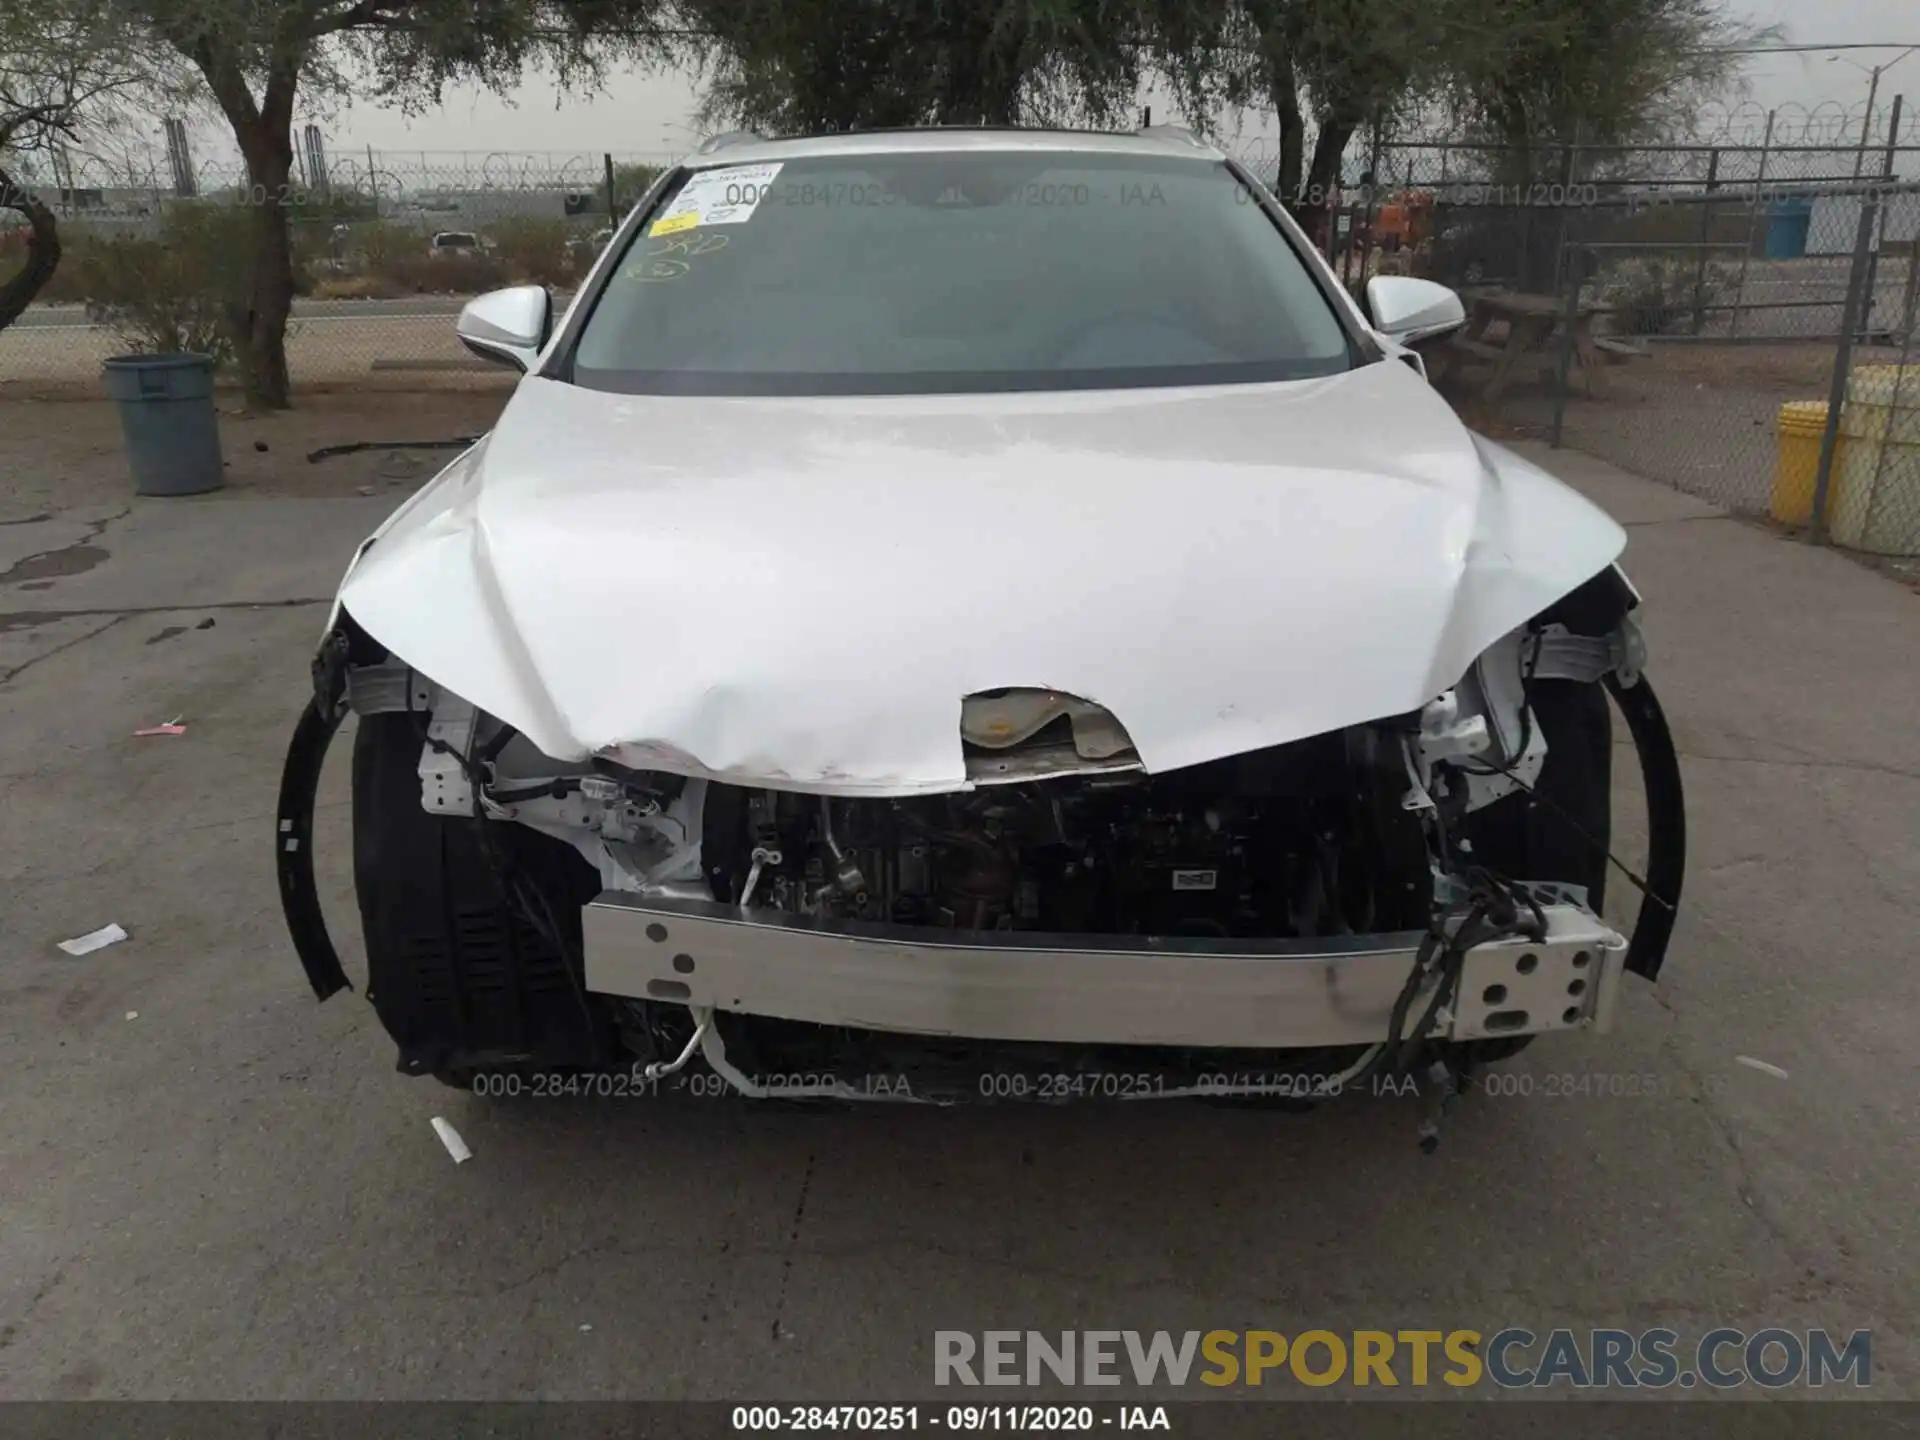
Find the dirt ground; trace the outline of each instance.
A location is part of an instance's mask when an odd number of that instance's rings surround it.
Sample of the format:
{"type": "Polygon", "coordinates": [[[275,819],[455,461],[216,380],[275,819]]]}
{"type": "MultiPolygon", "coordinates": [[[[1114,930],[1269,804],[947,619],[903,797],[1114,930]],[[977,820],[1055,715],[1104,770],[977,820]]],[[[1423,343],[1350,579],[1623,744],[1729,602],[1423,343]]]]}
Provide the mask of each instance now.
{"type": "MultiPolygon", "coordinates": [[[[1607,393],[1596,399],[1575,378],[1565,404],[1563,443],[1751,518],[1768,512],[1778,455],[1776,419],[1781,404],[1799,400],[1825,401],[1829,393],[1836,352],[1832,342],[1772,345],[1658,345],[1647,354],[1614,360],[1607,368],[1607,393]]],[[[1544,439],[1552,432],[1552,374],[1515,384],[1494,408],[1477,398],[1488,372],[1476,366],[1450,376],[1443,390],[1474,428],[1499,439],[1544,439]]],[[[1879,346],[1853,351],[1852,367],[1899,363],[1900,352],[1879,346]]]]}
{"type": "MultiPolygon", "coordinates": [[[[208,499],[339,497],[400,491],[438,472],[452,452],[374,450],[308,464],[303,457],[321,447],[362,441],[439,439],[478,434],[492,427],[511,390],[498,385],[480,388],[302,390],[292,411],[260,415],[245,414],[237,392],[221,392],[217,397],[227,487],[208,499]]],[[[106,399],[48,392],[34,395],[0,391],[0,523],[14,523],[57,510],[116,505],[133,494],[116,408],[106,399]]]]}

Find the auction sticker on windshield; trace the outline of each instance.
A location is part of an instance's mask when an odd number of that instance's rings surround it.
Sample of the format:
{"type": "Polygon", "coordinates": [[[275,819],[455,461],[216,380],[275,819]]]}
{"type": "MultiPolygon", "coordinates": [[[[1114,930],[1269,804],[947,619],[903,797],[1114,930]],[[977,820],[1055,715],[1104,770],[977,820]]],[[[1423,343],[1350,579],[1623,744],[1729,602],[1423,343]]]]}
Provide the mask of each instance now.
{"type": "Polygon", "coordinates": [[[648,231],[649,236],[666,235],[701,226],[743,223],[750,219],[784,162],[724,167],[695,173],[648,231]]]}

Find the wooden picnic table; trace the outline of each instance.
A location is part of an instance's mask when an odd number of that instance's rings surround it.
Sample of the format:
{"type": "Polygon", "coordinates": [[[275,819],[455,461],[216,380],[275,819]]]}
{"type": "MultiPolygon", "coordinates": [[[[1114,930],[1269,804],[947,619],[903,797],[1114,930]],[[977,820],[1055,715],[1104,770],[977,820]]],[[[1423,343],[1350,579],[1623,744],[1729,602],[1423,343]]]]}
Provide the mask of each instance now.
{"type": "MultiPolygon", "coordinates": [[[[1490,362],[1493,370],[1481,396],[1488,403],[1496,401],[1517,371],[1551,372],[1558,364],[1558,336],[1565,318],[1566,300],[1556,296],[1515,292],[1486,292],[1469,297],[1470,317],[1467,326],[1443,344],[1442,351],[1449,354],[1448,366],[1463,359],[1490,362]],[[1504,322],[1506,330],[1503,342],[1488,341],[1487,336],[1497,322],[1504,322]]],[[[1575,312],[1573,328],[1574,362],[1586,380],[1589,396],[1605,394],[1604,358],[1595,343],[1594,320],[1599,308],[1583,302],[1575,312]]]]}

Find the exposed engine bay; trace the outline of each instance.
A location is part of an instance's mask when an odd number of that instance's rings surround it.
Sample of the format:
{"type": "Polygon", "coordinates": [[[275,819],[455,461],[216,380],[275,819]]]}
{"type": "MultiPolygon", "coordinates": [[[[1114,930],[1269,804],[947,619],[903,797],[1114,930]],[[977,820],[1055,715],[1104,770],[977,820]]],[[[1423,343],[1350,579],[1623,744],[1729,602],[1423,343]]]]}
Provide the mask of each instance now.
{"type": "Polygon", "coordinates": [[[790,1095],[858,1095],[845,1077],[929,1061],[978,1069],[992,1045],[1023,1047],[1051,1067],[1149,1065],[1179,1093],[1217,1093],[1222,1063],[1259,1066],[1224,1086],[1225,1093],[1271,1094],[1276,1066],[1334,1085],[1430,1057],[1450,1076],[1545,1031],[1608,1024],[1622,973],[1655,974],[1671,927],[1684,847],[1677,771],[1630,617],[1608,632],[1564,606],[1578,629],[1547,616],[1491,645],[1465,676],[1419,711],[1158,774],[1147,774],[1118,720],[1088,700],[1046,691],[986,691],[962,708],[970,789],[852,798],[546,756],[515,730],[342,629],[316,666],[317,693],[332,697],[297,734],[283,786],[283,894],[316,994],[347,984],[329,947],[317,947],[300,853],[324,739],[347,711],[359,712],[355,806],[387,817],[359,832],[356,873],[381,1017],[401,1043],[404,1069],[463,1076],[495,1064],[607,1064],[623,1052],[657,1081],[696,1060],[735,1091],[774,1094],[755,1076],[804,1068],[811,1080],[790,1095]],[[1609,693],[1640,747],[1656,841],[1632,944],[1597,918],[1607,871],[1609,693]],[[425,888],[411,869],[420,844],[466,847],[464,868],[425,888]]]}
{"type": "Polygon", "coordinates": [[[1466,678],[1419,713],[1157,775],[1143,773],[1119,725],[1090,703],[1041,691],[995,691],[962,722],[975,789],[939,795],[857,799],[739,786],[602,764],[582,774],[554,773],[551,760],[453,697],[421,695],[423,799],[429,812],[466,816],[476,807],[472,755],[488,767],[477,794],[487,814],[533,826],[569,843],[600,872],[605,888],[707,900],[754,912],[954,930],[1180,937],[1309,938],[1423,927],[1432,912],[1435,877],[1452,869],[1464,818],[1536,779],[1548,748],[1525,697],[1528,675],[1564,664],[1550,637],[1514,635],[1489,650],[1466,678]],[[982,716],[1026,716],[987,738],[982,716]]]}
{"type": "Polygon", "coordinates": [[[1397,802],[1406,785],[1398,753],[1383,752],[1373,731],[1353,731],[1156,777],[1133,774],[1068,777],[948,795],[867,801],[710,786],[705,800],[703,860],[714,900],[820,918],[966,930],[1196,937],[1315,936],[1422,925],[1431,897],[1420,826],[1397,802]]]}

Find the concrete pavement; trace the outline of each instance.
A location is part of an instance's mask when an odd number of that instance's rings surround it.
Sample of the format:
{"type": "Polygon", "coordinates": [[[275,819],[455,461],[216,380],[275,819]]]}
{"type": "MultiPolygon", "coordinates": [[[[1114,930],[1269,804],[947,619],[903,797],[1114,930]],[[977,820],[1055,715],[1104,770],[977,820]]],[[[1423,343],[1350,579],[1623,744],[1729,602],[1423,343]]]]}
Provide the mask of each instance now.
{"type": "MultiPolygon", "coordinates": [[[[1616,1035],[1541,1041],[1507,1067],[1533,1094],[1469,1096],[1431,1158],[1416,1149],[1414,1102],[1359,1097],[1305,1116],[1190,1106],[808,1111],[715,1100],[483,1100],[394,1074],[392,1048],[359,994],[315,1006],[281,929],[270,850],[277,769],[334,580],[388,500],[142,501],[0,528],[0,1055],[0,1397],[894,1399],[931,1396],[934,1329],[1436,1328],[1769,1325],[1874,1330],[1874,1394],[1920,1395],[1913,1026],[1920,889],[1920,600],[1836,555],[1789,543],[1581,456],[1534,452],[1630,525],[1629,568],[1648,601],[1654,675],[1684,748],[1693,848],[1684,915],[1662,986],[1631,984],[1616,1035]],[[133,938],[78,960],[53,944],[111,920],[133,938]],[[456,1169],[428,1126],[437,1113],[459,1127],[475,1157],[456,1169]],[[1646,1077],[1632,1097],[1554,1078],[1646,1077]],[[133,729],[178,715],[184,736],[135,740],[133,729]]],[[[319,861],[336,939],[353,942],[342,743],[326,778],[319,861]]],[[[1620,833],[1631,858],[1641,823],[1623,747],[1620,833]]]]}

